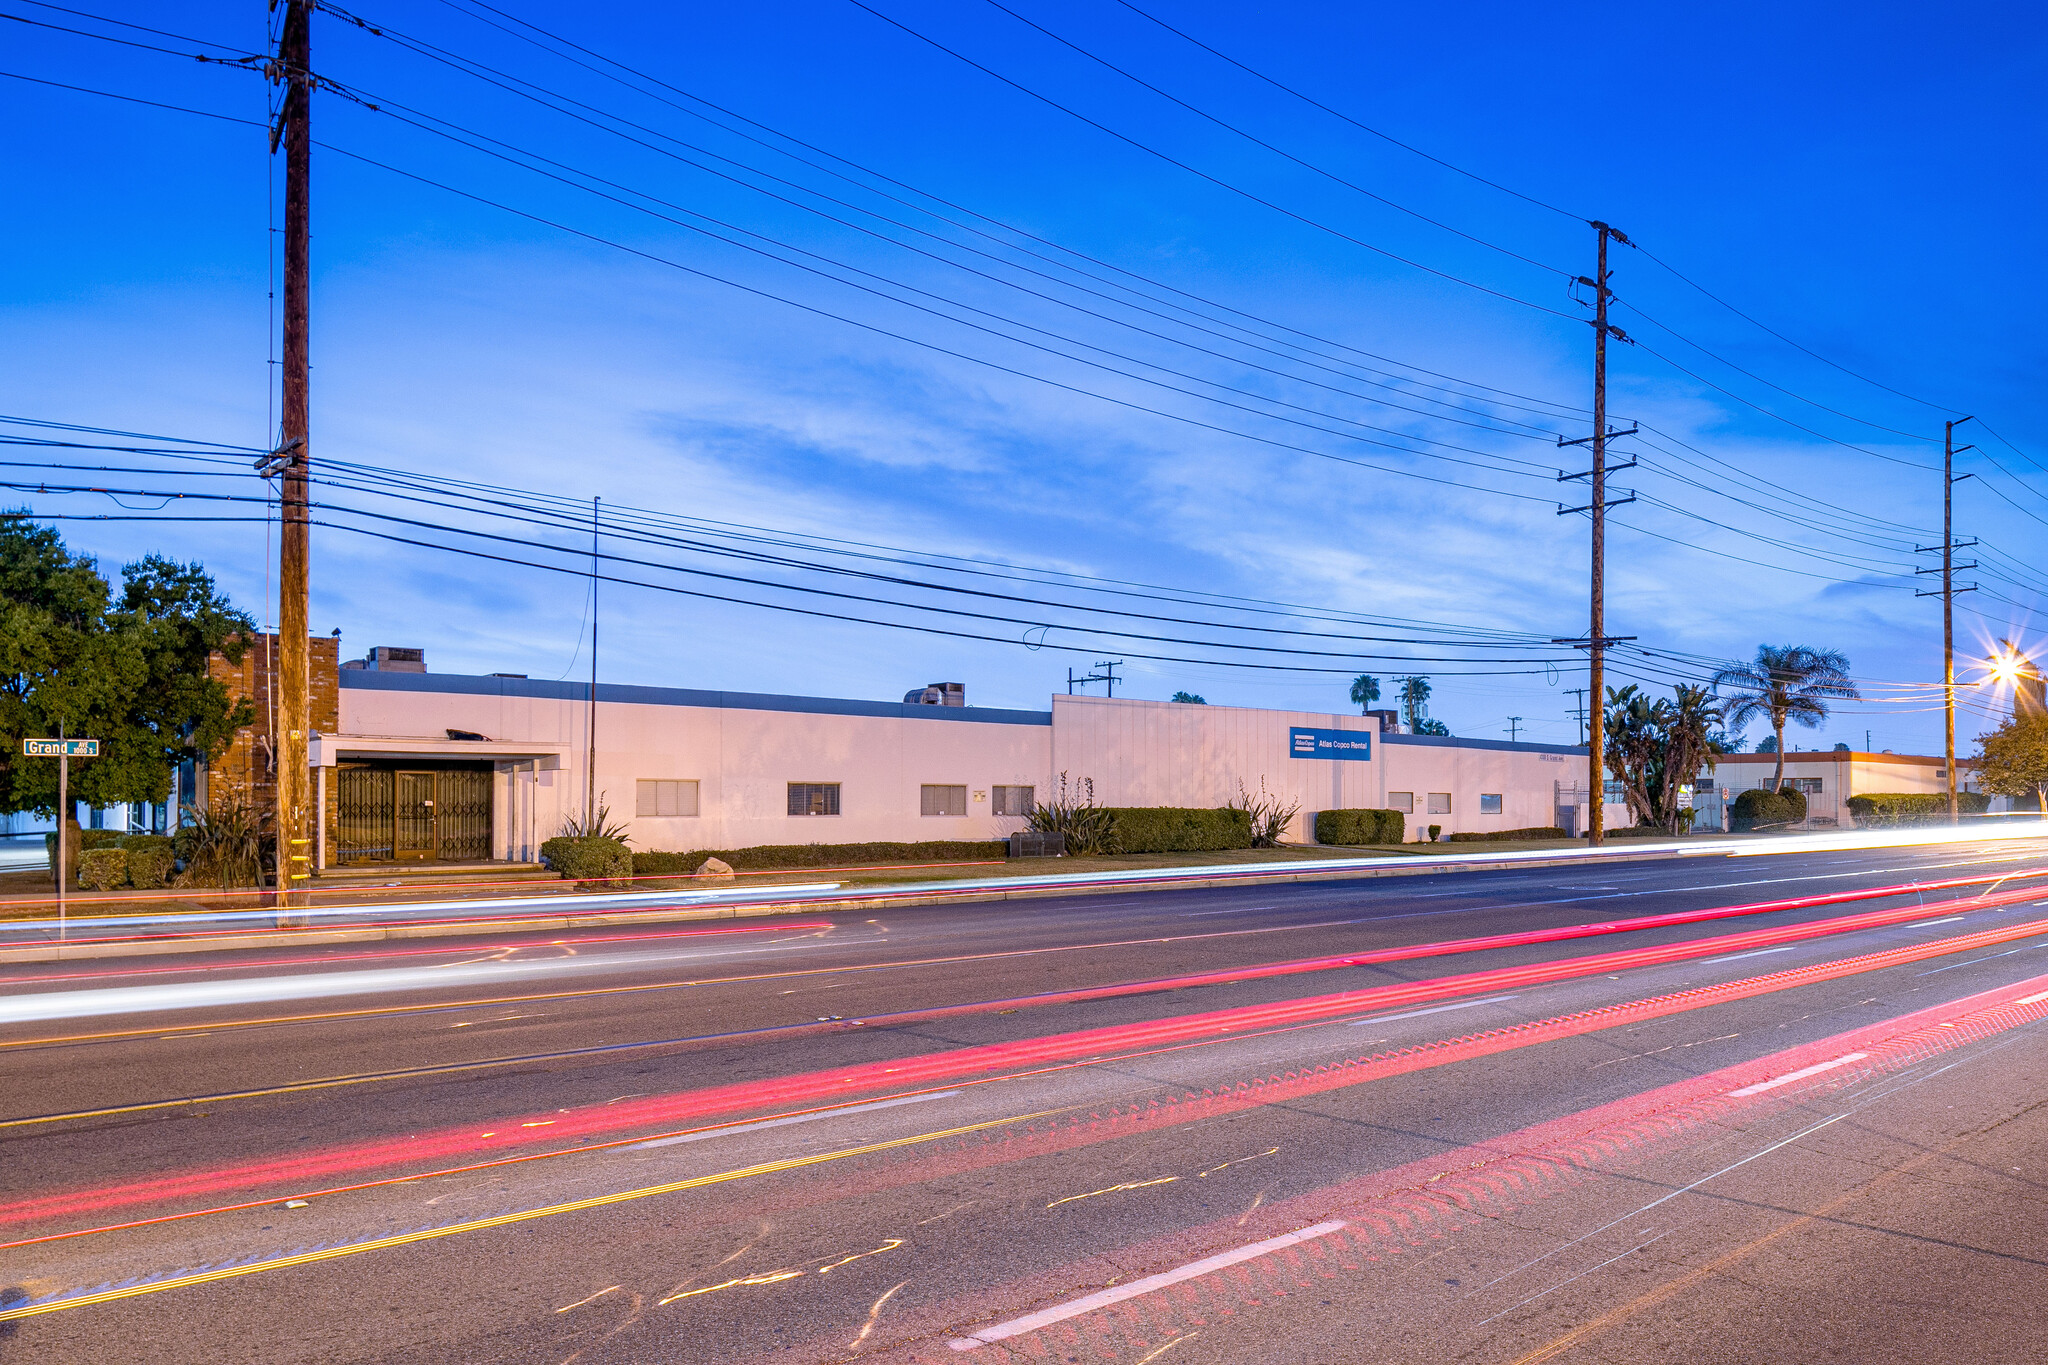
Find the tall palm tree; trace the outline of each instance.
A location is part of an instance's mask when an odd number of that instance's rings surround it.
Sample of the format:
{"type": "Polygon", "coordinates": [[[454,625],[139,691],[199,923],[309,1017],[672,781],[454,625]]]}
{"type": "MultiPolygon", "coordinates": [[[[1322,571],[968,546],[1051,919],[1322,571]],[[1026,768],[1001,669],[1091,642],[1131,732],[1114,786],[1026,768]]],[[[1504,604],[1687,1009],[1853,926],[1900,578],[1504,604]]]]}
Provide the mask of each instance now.
{"type": "Polygon", "coordinates": [[[1350,700],[1361,707],[1361,714],[1368,710],[1372,702],[1379,700],[1381,695],[1381,684],[1379,678],[1371,675],[1359,675],[1353,679],[1350,688],[1350,700]]]}
{"type": "Polygon", "coordinates": [[[1802,646],[1759,646],[1754,661],[1723,668],[1713,678],[1717,695],[1725,687],[1733,690],[1724,716],[1730,729],[1739,730],[1754,718],[1767,717],[1777,744],[1777,759],[1771,790],[1782,787],[1785,750],[1784,731],[1788,720],[1815,729],[1827,718],[1829,699],[1861,699],[1849,675],[1850,662],[1841,652],[1802,646]]]}

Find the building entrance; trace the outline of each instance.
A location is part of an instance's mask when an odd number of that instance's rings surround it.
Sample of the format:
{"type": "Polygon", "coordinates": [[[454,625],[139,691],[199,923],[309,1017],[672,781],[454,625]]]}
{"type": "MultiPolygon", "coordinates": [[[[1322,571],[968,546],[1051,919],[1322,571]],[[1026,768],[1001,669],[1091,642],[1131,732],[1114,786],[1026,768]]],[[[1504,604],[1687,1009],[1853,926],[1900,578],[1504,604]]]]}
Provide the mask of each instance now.
{"type": "Polygon", "coordinates": [[[489,764],[453,764],[406,766],[365,763],[340,766],[335,770],[336,792],[329,838],[337,863],[488,860],[492,855],[492,770],[489,764]]]}

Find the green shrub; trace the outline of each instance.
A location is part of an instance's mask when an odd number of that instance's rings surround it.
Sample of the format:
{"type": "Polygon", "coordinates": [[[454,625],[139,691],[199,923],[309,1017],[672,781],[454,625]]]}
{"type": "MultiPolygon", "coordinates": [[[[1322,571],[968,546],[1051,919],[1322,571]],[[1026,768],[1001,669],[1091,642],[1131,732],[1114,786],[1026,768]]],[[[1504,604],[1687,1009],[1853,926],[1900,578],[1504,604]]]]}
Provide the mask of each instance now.
{"type": "Polygon", "coordinates": [[[168,836],[145,834],[132,834],[122,838],[120,845],[127,855],[127,871],[130,884],[139,889],[156,889],[167,885],[175,860],[173,840],[168,836]]]}
{"type": "Polygon", "coordinates": [[[1563,839],[1569,837],[1561,827],[1533,827],[1496,831],[1474,831],[1453,833],[1449,837],[1452,842],[1471,842],[1552,839],[1563,839]]]}
{"type": "Polygon", "coordinates": [[[1781,789],[1778,794],[1787,804],[1793,824],[1802,822],[1807,818],[1808,806],[1806,793],[1793,788],[1787,787],[1781,789]]]}
{"type": "Polygon", "coordinates": [[[83,888],[93,891],[109,891],[126,885],[128,878],[128,854],[124,848],[103,846],[86,850],[80,854],[79,883],[83,888]]]}
{"type": "Polygon", "coordinates": [[[82,851],[89,851],[120,846],[124,836],[120,831],[103,829],[83,829],[80,833],[80,847],[82,851]]]}
{"type": "Polygon", "coordinates": [[[1738,832],[1790,824],[1803,817],[1803,798],[1796,809],[1786,794],[1759,788],[1742,791],[1736,797],[1730,810],[1731,828],[1738,832]]]}
{"type": "Polygon", "coordinates": [[[684,876],[694,874],[705,860],[715,857],[737,870],[766,870],[910,863],[991,861],[1007,857],[1008,847],[1004,841],[928,841],[756,846],[731,850],[700,850],[688,852],[635,852],[631,860],[635,876],[684,876]]]}
{"type": "MultiPolygon", "coordinates": [[[[1870,793],[1849,797],[1846,804],[1856,825],[1863,828],[1907,826],[1945,823],[1948,817],[1946,793],[1870,793]]],[[[1958,791],[1958,814],[1981,815],[1988,809],[1990,798],[1988,794],[1958,791]]]]}
{"type": "Polygon", "coordinates": [[[1399,845],[1405,836],[1405,820],[1402,812],[1390,809],[1359,808],[1320,811],[1316,814],[1315,837],[1319,844],[1344,846],[1399,845]]]}
{"type": "Polygon", "coordinates": [[[603,837],[576,837],[560,836],[543,842],[540,852],[543,861],[564,878],[592,885],[626,885],[634,870],[632,854],[621,840],[603,837]]]}
{"type": "Polygon", "coordinates": [[[1111,822],[1110,851],[1124,854],[1232,850],[1252,847],[1253,832],[1250,818],[1243,809],[1226,808],[1106,807],[1111,822]]]}

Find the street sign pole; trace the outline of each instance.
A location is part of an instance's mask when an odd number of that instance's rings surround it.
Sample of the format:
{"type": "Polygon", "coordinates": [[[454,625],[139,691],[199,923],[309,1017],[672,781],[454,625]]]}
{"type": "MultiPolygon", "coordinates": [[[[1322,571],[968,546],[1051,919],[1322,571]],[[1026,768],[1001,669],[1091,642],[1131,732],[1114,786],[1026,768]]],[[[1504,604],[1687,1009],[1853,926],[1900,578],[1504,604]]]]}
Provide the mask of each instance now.
{"type": "Polygon", "coordinates": [[[59,784],[53,866],[56,880],[60,943],[66,939],[68,926],[68,878],[67,838],[71,812],[68,790],[68,758],[74,754],[90,758],[99,756],[99,741],[94,739],[74,739],[65,735],[66,724],[60,722],[60,736],[54,740],[26,738],[21,742],[24,756],[56,757],[59,761],[59,784]]]}
{"type": "MultiPolygon", "coordinates": [[[[55,858],[60,944],[67,938],[67,909],[66,858],[70,817],[68,798],[68,744],[62,744],[59,755],[59,798],[58,802],[55,858]]],[[[60,722],[60,740],[64,737],[65,725],[60,722]]]]}

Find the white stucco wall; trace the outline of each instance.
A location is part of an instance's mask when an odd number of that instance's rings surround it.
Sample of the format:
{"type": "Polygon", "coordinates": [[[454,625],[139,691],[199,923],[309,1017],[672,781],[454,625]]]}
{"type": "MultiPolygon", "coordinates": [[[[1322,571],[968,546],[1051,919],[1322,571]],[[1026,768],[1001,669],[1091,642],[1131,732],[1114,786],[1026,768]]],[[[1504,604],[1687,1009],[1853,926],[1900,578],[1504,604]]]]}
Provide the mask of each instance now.
{"type": "MultiPolygon", "coordinates": [[[[1584,758],[1551,746],[1379,735],[1376,720],[1352,714],[1266,710],[1057,695],[1049,713],[1013,712],[603,688],[597,708],[596,787],[639,849],[679,851],[772,844],[998,838],[1024,826],[1024,819],[992,815],[994,786],[1031,786],[1042,800],[1053,795],[1059,773],[1094,782],[1096,800],[1105,805],[1219,806],[1258,786],[1299,807],[1289,839],[1311,842],[1317,811],[1387,806],[1390,790],[1416,794],[1406,837],[1419,837],[1430,823],[1456,833],[1554,824],[1554,785],[1585,784],[1584,758]],[[642,779],[696,780],[700,813],[694,817],[639,817],[635,784],[642,779]],[[1290,750],[1295,727],[1371,737],[1371,759],[1301,758],[1290,750]],[[835,782],[841,788],[841,815],[791,817],[786,794],[791,782],[835,782]],[[964,785],[970,798],[964,818],[920,815],[923,784],[964,785]],[[1431,792],[1450,793],[1449,814],[1428,812],[1431,792]],[[1480,814],[1480,796],[1501,794],[1500,813],[1480,814]]],[[[414,674],[403,680],[343,683],[337,751],[367,754],[402,740],[442,742],[437,755],[491,757],[497,762],[496,856],[527,857],[585,804],[588,704],[572,685],[414,674]],[[444,736],[452,729],[489,735],[496,753],[469,751],[444,736]]]]}
{"type": "MultiPolygon", "coordinates": [[[[990,790],[997,784],[1041,787],[1048,769],[1050,726],[975,720],[971,709],[955,709],[950,716],[865,716],[737,707],[601,702],[597,706],[596,785],[613,818],[627,825],[636,849],[680,851],[778,844],[997,838],[1025,825],[1023,818],[993,816],[990,790]],[[636,814],[636,782],[644,778],[698,781],[698,817],[641,817],[636,814]],[[790,782],[835,782],[841,785],[841,815],[791,817],[786,810],[790,782]],[[965,818],[921,816],[920,788],[925,783],[967,786],[969,799],[965,818]]],[[[564,816],[583,812],[588,767],[588,704],[577,699],[342,688],[340,748],[373,749],[375,736],[443,737],[449,728],[482,733],[496,742],[559,746],[560,770],[527,773],[519,760],[501,761],[497,804],[499,857],[520,852],[522,801],[531,798],[537,840],[557,833],[564,816]]]]}

